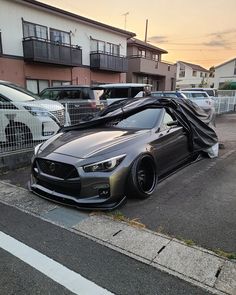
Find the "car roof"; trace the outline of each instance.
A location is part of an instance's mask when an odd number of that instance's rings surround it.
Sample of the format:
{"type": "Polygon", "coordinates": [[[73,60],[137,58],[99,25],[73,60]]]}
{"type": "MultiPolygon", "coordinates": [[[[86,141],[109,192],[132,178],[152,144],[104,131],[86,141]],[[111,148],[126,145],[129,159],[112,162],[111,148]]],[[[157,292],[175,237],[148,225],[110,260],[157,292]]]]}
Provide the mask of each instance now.
{"type": "Polygon", "coordinates": [[[145,87],[149,86],[149,87],[153,86],[151,84],[135,83],[112,83],[110,84],[101,84],[97,86],[92,87],[95,88],[126,88],[131,87],[129,88],[136,87],[145,87]]]}
{"type": "Polygon", "coordinates": [[[62,85],[58,86],[54,86],[48,87],[44,89],[44,90],[48,89],[46,90],[53,89],[51,90],[61,89],[66,90],[64,89],[69,89],[84,88],[92,88],[88,85],[62,85]]]}
{"type": "Polygon", "coordinates": [[[187,90],[183,90],[180,92],[187,93],[198,93],[196,94],[202,93],[206,93],[207,95],[207,92],[205,91],[193,91],[187,90]]]}

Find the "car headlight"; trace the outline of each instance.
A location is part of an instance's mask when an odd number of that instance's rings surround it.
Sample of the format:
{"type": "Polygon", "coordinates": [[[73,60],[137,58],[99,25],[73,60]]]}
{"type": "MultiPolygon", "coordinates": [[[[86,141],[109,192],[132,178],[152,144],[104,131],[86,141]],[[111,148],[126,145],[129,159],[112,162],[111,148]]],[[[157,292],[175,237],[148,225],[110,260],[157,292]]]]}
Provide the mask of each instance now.
{"type": "Polygon", "coordinates": [[[41,151],[40,148],[41,147],[43,143],[41,143],[37,145],[34,147],[34,154],[35,156],[41,151]]]}
{"type": "Polygon", "coordinates": [[[107,159],[103,161],[98,162],[83,166],[83,170],[86,172],[108,172],[114,170],[122,161],[125,157],[126,155],[124,154],[122,155],[121,155],[107,159]]]}
{"type": "Polygon", "coordinates": [[[42,108],[28,106],[24,106],[24,108],[30,112],[33,116],[45,117],[49,117],[50,116],[48,111],[42,108]]]}

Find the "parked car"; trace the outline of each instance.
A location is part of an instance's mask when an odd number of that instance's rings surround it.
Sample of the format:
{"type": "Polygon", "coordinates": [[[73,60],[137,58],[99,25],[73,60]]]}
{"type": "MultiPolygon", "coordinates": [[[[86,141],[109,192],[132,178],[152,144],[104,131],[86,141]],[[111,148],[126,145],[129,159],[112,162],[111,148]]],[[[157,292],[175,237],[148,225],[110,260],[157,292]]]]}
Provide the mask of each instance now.
{"type": "Polygon", "coordinates": [[[179,167],[195,159],[204,151],[206,152],[217,144],[217,135],[211,127],[211,120],[208,114],[187,100],[146,97],[119,101],[112,104],[102,111],[97,118],[80,124],[63,128],[59,133],[35,148],[35,153],[32,163],[32,174],[29,186],[30,190],[40,196],[48,199],[86,209],[114,209],[123,203],[127,197],[147,198],[154,192],[158,182],[179,167]]]}
{"type": "Polygon", "coordinates": [[[99,96],[101,93],[101,91],[91,89],[91,87],[87,85],[63,85],[61,86],[49,87],[41,91],[39,95],[41,99],[48,99],[62,103],[66,107],[68,111],[70,116],[71,124],[75,124],[85,120],[91,119],[95,116],[97,112],[101,110],[101,105],[99,100],[99,96]]]}
{"type": "Polygon", "coordinates": [[[32,143],[32,141],[39,141],[46,140],[57,132],[60,127],[64,125],[64,107],[60,104],[49,100],[43,101],[38,100],[30,93],[16,85],[5,81],[0,81],[0,142],[3,143],[18,145],[23,146],[32,143]]]}
{"type": "Polygon", "coordinates": [[[101,102],[105,103],[105,105],[108,105],[116,101],[129,98],[142,97],[146,97],[150,95],[151,91],[151,85],[149,84],[135,83],[112,83],[110,84],[102,84],[98,86],[93,87],[94,90],[100,90],[101,92],[99,98],[101,102]]]}
{"type": "Polygon", "coordinates": [[[214,110],[214,107],[215,103],[213,99],[204,91],[181,91],[186,97],[195,103],[207,112],[214,110]]]}
{"type": "Polygon", "coordinates": [[[152,91],[151,94],[151,96],[162,97],[166,97],[181,98],[187,98],[182,92],[178,91],[152,91]]]}
{"type": "Polygon", "coordinates": [[[198,91],[203,92],[203,91],[205,92],[213,99],[218,96],[217,89],[211,88],[183,88],[185,89],[181,89],[181,91],[198,91]]]}

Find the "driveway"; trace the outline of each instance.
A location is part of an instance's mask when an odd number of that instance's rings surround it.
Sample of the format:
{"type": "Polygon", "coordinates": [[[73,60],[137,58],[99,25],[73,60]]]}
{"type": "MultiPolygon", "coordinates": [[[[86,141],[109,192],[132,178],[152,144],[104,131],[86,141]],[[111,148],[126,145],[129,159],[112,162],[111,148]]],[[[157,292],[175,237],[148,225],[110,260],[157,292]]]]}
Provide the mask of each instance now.
{"type": "MultiPolygon", "coordinates": [[[[220,149],[220,153],[218,159],[204,159],[179,171],[159,184],[155,193],[149,199],[140,201],[135,199],[127,202],[125,206],[118,210],[129,219],[137,218],[151,230],[161,232],[184,240],[188,240],[209,249],[221,249],[227,252],[236,252],[236,216],[235,212],[236,204],[236,186],[235,182],[236,168],[236,135],[235,131],[236,123],[236,113],[217,116],[217,131],[220,142],[224,145],[224,149],[220,149]]],[[[26,187],[27,180],[29,179],[29,166],[0,176],[0,179],[18,185],[26,187]]]]}

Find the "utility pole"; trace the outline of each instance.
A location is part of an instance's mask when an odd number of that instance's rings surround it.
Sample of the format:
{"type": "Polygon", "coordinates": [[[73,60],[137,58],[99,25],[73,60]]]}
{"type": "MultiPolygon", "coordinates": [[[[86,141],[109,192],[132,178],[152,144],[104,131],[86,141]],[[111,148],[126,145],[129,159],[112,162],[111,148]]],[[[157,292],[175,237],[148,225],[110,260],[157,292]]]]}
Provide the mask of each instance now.
{"type": "Polygon", "coordinates": [[[148,19],[146,19],[146,23],[145,34],[145,43],[147,43],[147,38],[148,24],[148,19]]]}
{"type": "Polygon", "coordinates": [[[124,28],[126,31],[127,23],[127,15],[129,15],[129,12],[125,12],[127,13],[121,14],[123,15],[125,19],[124,24],[124,28]]]}

